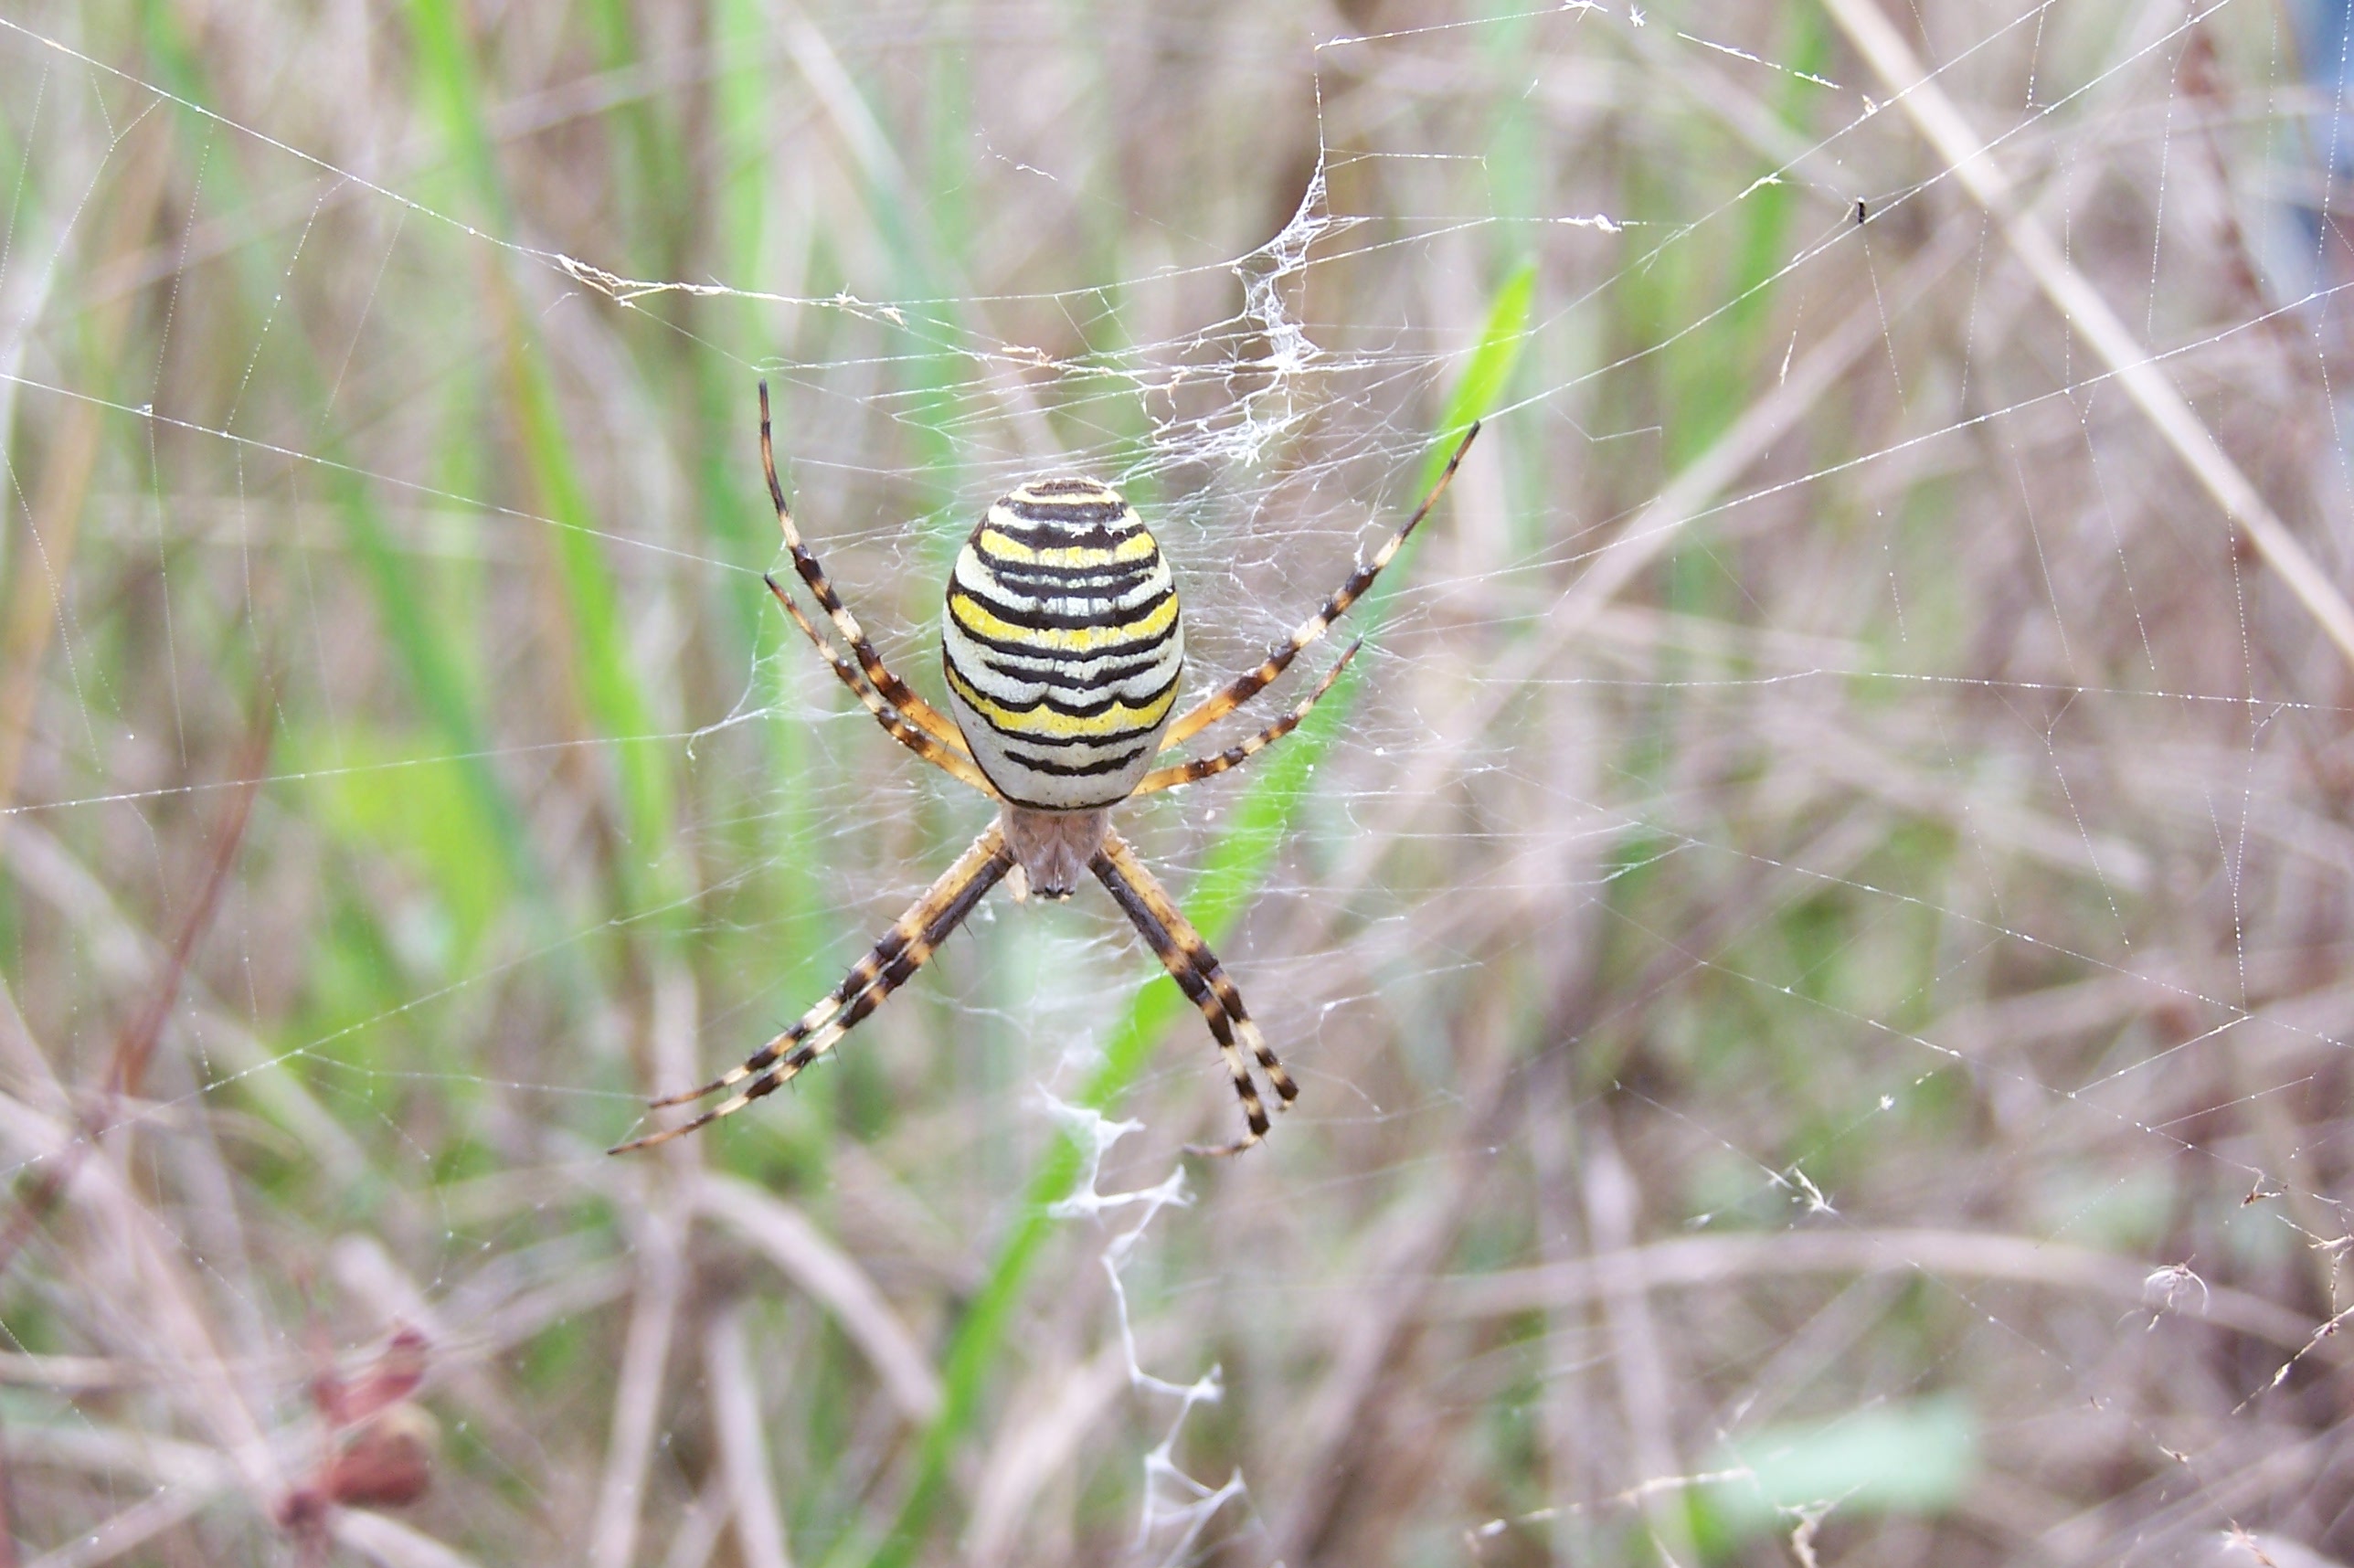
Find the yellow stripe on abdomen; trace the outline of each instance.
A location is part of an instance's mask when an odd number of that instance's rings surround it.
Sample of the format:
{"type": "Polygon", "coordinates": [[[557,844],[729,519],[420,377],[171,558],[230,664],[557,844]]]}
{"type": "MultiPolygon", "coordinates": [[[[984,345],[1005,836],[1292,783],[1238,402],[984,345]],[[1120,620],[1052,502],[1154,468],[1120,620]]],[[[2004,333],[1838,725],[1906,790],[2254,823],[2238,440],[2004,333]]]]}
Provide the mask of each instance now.
{"type": "Polygon", "coordinates": [[[1130,739],[1158,730],[1174,705],[1174,685],[1140,707],[1115,700],[1103,712],[1082,715],[1061,713],[1043,703],[1030,709],[999,705],[964,679],[952,663],[947,672],[953,691],[996,730],[1011,736],[1054,740],[1084,739],[1101,741],[1130,739]]]}
{"type": "Polygon", "coordinates": [[[973,634],[1030,652],[1089,655],[1126,643],[1149,641],[1165,632],[1176,623],[1178,608],[1173,592],[1152,609],[1134,620],[1123,623],[1066,627],[1031,627],[1000,617],[969,593],[952,589],[948,599],[950,612],[973,634]]]}
{"type": "Polygon", "coordinates": [[[1059,567],[1108,567],[1133,562],[1145,562],[1158,556],[1158,546],[1150,535],[1140,530],[1114,546],[1029,546],[984,522],[970,542],[986,557],[1006,563],[1059,567]]]}

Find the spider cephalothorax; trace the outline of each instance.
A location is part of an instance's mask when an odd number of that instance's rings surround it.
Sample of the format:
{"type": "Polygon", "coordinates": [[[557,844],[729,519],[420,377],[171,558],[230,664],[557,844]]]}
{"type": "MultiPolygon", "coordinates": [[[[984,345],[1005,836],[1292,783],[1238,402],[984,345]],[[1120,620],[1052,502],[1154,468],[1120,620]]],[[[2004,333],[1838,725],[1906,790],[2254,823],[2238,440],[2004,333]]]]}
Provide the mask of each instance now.
{"type": "Polygon", "coordinates": [[[1363,594],[1437,501],[1479,428],[1474,422],[1418,510],[1315,614],[1249,671],[1172,721],[1184,648],[1176,589],[1166,559],[1135,512],[1115,490],[1087,478],[1064,477],[1027,482],[993,504],[959,554],[948,588],[942,654],[953,724],[889,671],[798,533],[775,469],[767,385],[760,386],[760,452],[780,528],[796,569],[851,651],[845,656],[771,577],[767,584],[789,616],[889,734],[918,756],[1000,803],[1000,815],[826,997],[739,1065],[697,1089],[653,1102],[660,1108],[734,1088],[736,1094],[685,1123],[618,1146],[620,1153],[690,1133],[774,1091],[834,1044],[917,970],[1001,879],[1015,896],[1068,897],[1085,870],[1100,881],[1205,1018],[1246,1111],[1246,1136],[1209,1153],[1231,1153],[1259,1141],[1269,1125],[1250,1069],[1254,1061],[1286,1107],[1298,1089],[1247,1014],[1240,995],[1204,941],[1108,822],[1109,809],[1127,799],[1193,782],[1232,768],[1296,727],[1357,651],[1352,643],[1304,701],[1255,735],[1209,757],[1154,768],[1158,757],[1236,709],[1274,681],[1363,594]]]}

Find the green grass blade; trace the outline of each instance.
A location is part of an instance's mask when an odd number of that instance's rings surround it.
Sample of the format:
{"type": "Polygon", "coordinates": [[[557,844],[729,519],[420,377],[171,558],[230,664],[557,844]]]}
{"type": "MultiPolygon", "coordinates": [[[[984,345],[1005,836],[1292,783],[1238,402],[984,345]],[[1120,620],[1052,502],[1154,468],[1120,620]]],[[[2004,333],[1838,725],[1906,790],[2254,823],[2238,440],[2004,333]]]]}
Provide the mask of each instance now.
{"type": "MultiPolygon", "coordinates": [[[[614,859],[623,914],[677,906],[676,876],[665,873],[675,810],[668,746],[658,738],[652,710],[631,660],[626,618],[596,536],[598,523],[562,421],[553,376],[504,271],[493,285],[495,313],[506,338],[510,387],[526,467],[542,511],[555,523],[551,542],[572,628],[582,706],[613,747],[623,817],[631,849],[614,859]]],[[[460,13],[449,0],[415,0],[410,8],[419,87],[432,101],[475,201],[502,230],[510,228],[512,206],[494,154],[479,79],[460,13]]]]}
{"type": "MultiPolygon", "coordinates": [[[[739,823],[729,852],[761,868],[750,897],[756,927],[726,921],[705,953],[712,969],[748,975],[780,1005],[797,1010],[839,979],[851,959],[833,947],[846,938],[820,842],[822,797],[802,784],[823,761],[813,726],[799,710],[807,651],[756,577],[713,574],[701,586],[700,607],[720,665],[748,670],[771,789],[739,823]]],[[[681,443],[691,451],[698,550],[748,568],[769,564],[779,551],[779,535],[758,470],[754,375],[733,355],[710,352],[707,344],[726,344],[746,355],[775,350],[783,313],[758,301],[724,294],[682,301],[684,334],[649,334],[647,375],[673,379],[692,415],[681,443]]],[[[715,0],[708,16],[714,58],[726,63],[709,82],[708,128],[713,154],[706,197],[718,277],[743,289],[805,292],[806,277],[779,272],[796,256],[790,246],[771,243],[778,219],[770,212],[780,159],[773,118],[766,9],[761,0],[715,0]]],[[[707,1158],[749,1179],[777,1180],[780,1151],[796,1179],[825,1191],[838,1079],[832,1074],[811,1076],[784,1150],[767,1139],[722,1139],[706,1150],[707,1158]]],[[[776,420],[780,459],[790,465],[795,437],[790,397],[776,420]]]]}
{"type": "MultiPolygon", "coordinates": [[[[361,470],[343,448],[331,426],[323,425],[317,439],[318,469],[347,539],[362,564],[377,615],[416,701],[463,771],[481,840],[521,894],[541,941],[552,940],[557,923],[538,891],[548,885],[523,827],[521,810],[490,762],[492,747],[456,644],[418,591],[412,566],[398,548],[396,530],[361,470]]],[[[196,104],[212,100],[197,53],[183,33],[178,11],[166,4],[152,3],[143,7],[144,40],[159,80],[180,99],[196,104]]],[[[207,164],[206,198],[222,211],[248,208],[236,160],[223,157],[207,164]]],[[[239,294],[250,313],[259,316],[278,286],[247,247],[235,257],[239,294]]],[[[330,402],[330,380],[314,356],[307,352],[288,357],[307,406],[324,409],[330,402]]],[[[211,134],[211,124],[192,112],[184,117],[193,134],[211,134]]]]}

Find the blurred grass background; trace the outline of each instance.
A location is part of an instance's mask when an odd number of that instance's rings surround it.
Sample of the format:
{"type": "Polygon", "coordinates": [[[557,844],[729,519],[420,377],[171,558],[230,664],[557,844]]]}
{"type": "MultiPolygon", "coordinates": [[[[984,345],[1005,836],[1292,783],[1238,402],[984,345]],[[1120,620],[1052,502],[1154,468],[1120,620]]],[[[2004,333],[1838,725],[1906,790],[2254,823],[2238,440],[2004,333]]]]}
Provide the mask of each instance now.
{"type": "Polygon", "coordinates": [[[2315,618],[2354,567],[2339,404],[2344,16],[2335,5],[1962,3],[1888,14],[1934,82],[1904,81],[1851,0],[1724,8],[1101,4],[57,5],[0,10],[0,1094],[1,1563],[1647,1563],[2354,1561],[2343,1288],[2354,866],[2346,658],[2315,618]],[[1200,688],[1297,622],[1414,499],[1469,417],[1489,426],[1432,528],[1352,621],[1373,641],[1316,722],[1251,767],[1122,819],[1217,946],[1305,1092],[1263,1150],[1187,1173],[1188,1204],[1071,1216],[1058,1198],[1150,1188],[1236,1113],[1200,1022],[1103,901],[988,909],[796,1091],[654,1158],[607,1160],[651,1093],[700,1082],[820,995],[986,818],[874,731],[766,601],[777,550],[752,435],[764,374],[801,521],[895,666],[931,689],[942,570],[979,509],[1020,479],[1073,466],[1119,482],[1178,561],[1200,688]],[[2043,234],[2305,555],[2235,526],[2031,256],[2043,234]],[[1993,209],[1928,133],[1944,104],[2009,179],[1993,209]],[[1095,1166],[1047,1096],[1142,1123],[1095,1166]],[[1138,1372],[1183,1385],[1218,1368],[1220,1398],[1185,1411],[1138,1372]],[[1145,1214],[1113,1296],[1100,1257],[1145,1214]]]}

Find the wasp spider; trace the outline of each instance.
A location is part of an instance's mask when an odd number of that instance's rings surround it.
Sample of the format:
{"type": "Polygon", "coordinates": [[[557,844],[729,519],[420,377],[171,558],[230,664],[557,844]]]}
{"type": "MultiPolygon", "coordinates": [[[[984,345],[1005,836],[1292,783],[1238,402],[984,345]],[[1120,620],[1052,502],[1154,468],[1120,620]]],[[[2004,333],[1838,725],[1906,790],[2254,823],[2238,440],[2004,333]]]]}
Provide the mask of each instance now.
{"type": "Polygon", "coordinates": [[[920,758],[1001,804],[997,819],[821,1001],[739,1065],[701,1087],[652,1102],[659,1109],[734,1089],[730,1097],[683,1124],[618,1146],[620,1153],[689,1134],[776,1090],[831,1048],[918,969],[1001,879],[1016,897],[1067,898],[1085,871],[1097,877],[1207,1021],[1242,1104],[1247,1131],[1240,1140],[1204,1153],[1231,1154],[1260,1141],[1270,1125],[1250,1069],[1254,1060],[1286,1107],[1299,1092],[1209,947],[1108,822],[1109,809],[1126,800],[1204,779],[1232,768],[1296,728],[1358,650],[1352,643],[1302,702],[1255,735],[1212,756],[1155,767],[1157,758],[1235,710],[1272,683],[1360,598],[1435,504],[1479,429],[1475,422],[1418,510],[1321,607],[1257,665],[1172,721],[1184,645],[1172,570],[1136,513],[1115,490],[1089,479],[1064,476],[1025,483],[992,505],[959,553],[948,588],[942,653],[953,724],[888,670],[797,531],[776,472],[766,383],[760,386],[760,452],[782,536],[798,572],[851,652],[845,656],[771,577],[766,583],[787,614],[887,732],[920,758]]]}

